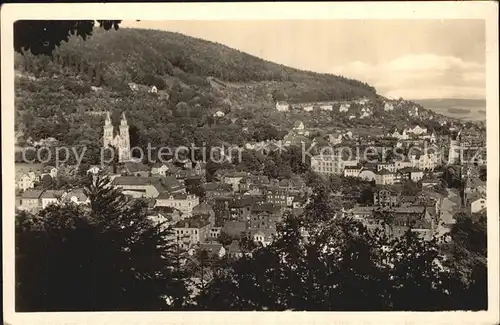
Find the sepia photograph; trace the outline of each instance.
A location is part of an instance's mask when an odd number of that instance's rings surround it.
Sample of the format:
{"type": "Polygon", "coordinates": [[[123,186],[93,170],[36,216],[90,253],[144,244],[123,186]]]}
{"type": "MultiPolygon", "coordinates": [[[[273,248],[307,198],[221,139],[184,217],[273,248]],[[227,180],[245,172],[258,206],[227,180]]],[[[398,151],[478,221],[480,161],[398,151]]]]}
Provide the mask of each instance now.
{"type": "Polygon", "coordinates": [[[24,18],[21,6],[2,6],[2,146],[4,262],[4,300],[8,299],[9,313],[26,315],[77,312],[191,312],[199,323],[210,320],[195,312],[468,312],[472,324],[493,324],[498,315],[498,60],[498,30],[494,31],[496,3],[480,2],[457,8],[457,18],[418,17],[427,7],[399,7],[404,14],[381,17],[382,7],[370,17],[356,17],[345,3],[346,13],[314,19],[314,14],[293,17],[286,4],[271,4],[267,19],[260,19],[258,6],[232,3],[233,8],[254,8],[254,16],[242,14],[235,19],[221,4],[221,17],[200,14],[203,4],[186,4],[175,19],[174,8],[162,18],[154,4],[143,5],[152,16],[132,11],[108,6],[104,14],[85,6],[69,5],[65,16],[38,13],[35,4],[24,18]]]}

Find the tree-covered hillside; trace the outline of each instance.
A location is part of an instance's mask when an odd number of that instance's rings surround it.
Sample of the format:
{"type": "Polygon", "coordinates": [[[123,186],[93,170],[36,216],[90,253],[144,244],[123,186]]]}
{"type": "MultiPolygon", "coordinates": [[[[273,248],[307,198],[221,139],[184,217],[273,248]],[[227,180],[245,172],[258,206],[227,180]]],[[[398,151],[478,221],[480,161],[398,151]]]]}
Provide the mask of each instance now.
{"type": "Polygon", "coordinates": [[[374,88],[361,82],[337,76],[301,71],[265,61],[222,45],[174,33],[150,30],[120,29],[116,31],[96,30],[93,36],[84,40],[75,36],[55,49],[52,57],[27,53],[16,55],[16,128],[19,144],[28,139],[38,140],[54,137],[64,146],[85,146],[95,151],[91,162],[98,158],[105,112],[110,111],[116,118],[125,111],[131,128],[131,145],[145,148],[149,142],[153,146],[188,146],[192,143],[211,146],[226,143],[243,145],[247,142],[282,138],[298,119],[313,128],[348,127],[384,127],[422,122],[410,116],[408,112],[415,104],[399,100],[396,111],[384,112],[384,98],[376,94],[374,88]],[[338,103],[332,111],[322,111],[317,108],[312,112],[292,108],[288,113],[275,110],[275,101],[285,99],[292,103],[357,99],[361,97],[371,98],[370,109],[373,114],[368,118],[359,118],[363,107],[353,103],[348,114],[339,112],[338,103]],[[150,86],[157,86],[158,93],[149,93],[150,86]],[[222,117],[213,116],[218,110],[226,114],[222,117]],[[136,84],[137,88],[131,87],[130,83],[136,84]]]}
{"type": "MultiPolygon", "coordinates": [[[[307,98],[307,100],[349,99],[375,95],[375,89],[367,84],[354,80],[332,75],[301,71],[266,61],[223,45],[186,36],[181,34],[162,31],[121,28],[115,31],[96,30],[93,36],[85,40],[73,36],[68,43],[63,43],[54,53],[57,62],[65,66],[69,66],[82,73],[91,76],[95,85],[117,86],[116,83],[133,82],[166,87],[161,79],[173,76],[180,78],[183,82],[200,86],[210,86],[205,77],[212,76],[227,82],[272,81],[286,81],[296,84],[292,92],[283,94],[293,101],[302,101],[301,96],[314,92],[316,98],[307,98]]],[[[26,55],[28,65],[34,59],[26,55]]],[[[284,91],[277,86],[277,91],[284,91]]],[[[271,94],[275,89],[270,89],[271,94]]]]}

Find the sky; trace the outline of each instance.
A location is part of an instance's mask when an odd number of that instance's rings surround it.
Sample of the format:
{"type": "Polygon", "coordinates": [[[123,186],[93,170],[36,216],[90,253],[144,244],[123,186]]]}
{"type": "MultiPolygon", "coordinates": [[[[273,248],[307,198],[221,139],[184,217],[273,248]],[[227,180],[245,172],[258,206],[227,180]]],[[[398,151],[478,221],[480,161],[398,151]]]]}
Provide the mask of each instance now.
{"type": "Polygon", "coordinates": [[[378,93],[387,97],[411,99],[448,98],[485,99],[485,25],[483,20],[407,20],[356,20],[282,20],[252,21],[124,21],[121,26],[126,27],[166,30],[220,43],[270,61],[301,69],[324,73],[332,73],[367,82],[376,88],[378,93]]]}

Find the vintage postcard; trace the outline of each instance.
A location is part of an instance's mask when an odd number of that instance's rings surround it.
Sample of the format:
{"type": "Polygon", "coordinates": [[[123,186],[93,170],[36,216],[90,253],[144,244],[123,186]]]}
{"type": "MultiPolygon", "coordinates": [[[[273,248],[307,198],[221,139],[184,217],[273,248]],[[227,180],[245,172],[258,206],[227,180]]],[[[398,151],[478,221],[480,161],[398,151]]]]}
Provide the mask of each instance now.
{"type": "Polygon", "coordinates": [[[474,2],[75,4],[42,4],[6,5],[1,7],[3,292],[5,324],[382,324],[499,324],[498,106],[498,3],[474,2]]]}

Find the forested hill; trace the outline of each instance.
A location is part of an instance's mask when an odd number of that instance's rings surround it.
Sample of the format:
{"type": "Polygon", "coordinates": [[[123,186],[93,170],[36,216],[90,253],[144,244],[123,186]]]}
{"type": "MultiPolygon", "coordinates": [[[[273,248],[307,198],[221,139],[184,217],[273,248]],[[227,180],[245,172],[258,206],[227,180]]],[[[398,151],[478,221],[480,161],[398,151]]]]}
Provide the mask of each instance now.
{"type": "Polygon", "coordinates": [[[121,28],[116,31],[108,31],[96,30],[93,36],[84,41],[78,37],[71,38],[68,43],[64,43],[55,53],[56,58],[62,65],[74,67],[83,73],[93,75],[96,85],[103,84],[116,87],[121,83],[133,82],[150,85],[165,87],[162,78],[175,77],[179,78],[187,85],[208,86],[206,77],[214,77],[223,81],[232,83],[253,82],[264,82],[276,100],[287,99],[292,102],[351,99],[367,96],[372,97],[376,94],[374,88],[362,82],[338,76],[303,71],[266,61],[223,45],[171,32],[151,30],[121,28]]]}
{"type": "Polygon", "coordinates": [[[430,129],[440,128],[439,116],[420,107],[418,118],[412,113],[418,105],[401,99],[394,102],[394,110],[386,111],[384,107],[385,99],[377,95],[374,88],[361,82],[337,76],[301,71],[265,61],[222,45],[169,32],[121,28],[117,31],[95,31],[95,35],[85,40],[75,37],[59,46],[52,57],[25,53],[16,55],[16,138],[20,146],[30,138],[36,141],[51,137],[66,145],[83,145],[93,150],[97,159],[102,141],[102,128],[106,111],[110,111],[116,119],[125,111],[130,125],[131,145],[146,148],[149,143],[154,147],[196,144],[219,145],[223,143],[242,145],[248,142],[283,138],[296,121],[301,120],[309,127],[326,131],[330,128],[376,127],[380,131],[392,126],[422,123],[430,129]],[[323,111],[316,107],[311,113],[294,107],[288,112],[276,111],[275,102],[281,100],[296,103],[358,99],[368,97],[371,102],[365,106],[352,103],[348,113],[338,111],[339,102],[332,111],[323,111]],[[158,93],[150,93],[152,86],[157,86],[158,93]],[[371,114],[363,117],[363,110],[369,110],[371,114]],[[219,111],[224,112],[223,117],[213,115],[219,111]]]}

